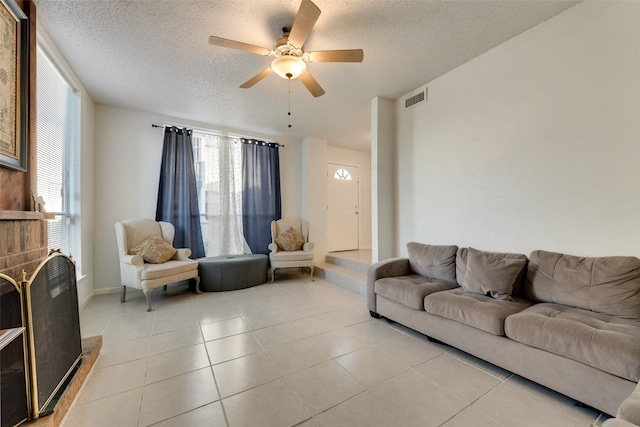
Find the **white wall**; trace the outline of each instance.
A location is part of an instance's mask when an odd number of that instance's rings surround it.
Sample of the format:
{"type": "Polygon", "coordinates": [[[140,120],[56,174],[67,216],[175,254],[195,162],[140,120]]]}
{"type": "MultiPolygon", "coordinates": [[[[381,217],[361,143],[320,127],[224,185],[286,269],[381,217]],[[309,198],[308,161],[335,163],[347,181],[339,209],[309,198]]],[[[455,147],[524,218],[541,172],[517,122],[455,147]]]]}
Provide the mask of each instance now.
{"type": "Polygon", "coordinates": [[[640,255],[640,63],[640,2],[584,2],[522,34],[429,83],[428,103],[404,111],[402,98],[396,102],[397,123],[397,254],[406,254],[405,244],[409,241],[476,247],[480,249],[528,253],[535,248],[581,255],[640,255]]]}
{"type": "Polygon", "coordinates": [[[301,161],[301,218],[309,222],[309,241],[314,243],[313,253],[315,262],[324,262],[327,251],[327,172],[328,146],[326,140],[314,138],[305,138],[302,142],[301,161]]]}
{"type": "Polygon", "coordinates": [[[396,158],[394,150],[394,127],[395,121],[393,103],[390,99],[378,97],[371,100],[371,121],[372,125],[371,154],[372,184],[372,262],[391,257],[394,252],[394,242],[397,232],[397,225],[395,225],[394,207],[398,200],[395,193],[396,173],[396,168],[394,164],[396,158]]]}
{"type": "Polygon", "coordinates": [[[359,171],[359,249],[371,249],[371,153],[364,152],[329,146],[327,148],[327,159],[328,163],[357,166],[359,171]]]}
{"type": "MultiPolygon", "coordinates": [[[[152,124],[170,123],[218,130],[224,132],[243,134],[243,131],[225,129],[215,126],[185,121],[127,109],[98,105],[96,111],[95,185],[96,189],[95,200],[95,289],[101,292],[120,286],[119,266],[116,246],[114,225],[116,221],[133,217],[144,217],[155,218],[157,196],[163,141],[163,128],[152,128],[152,124]]],[[[301,154],[300,142],[261,135],[255,137],[272,139],[285,145],[280,151],[281,185],[283,208],[283,215],[300,217],[300,158],[301,154]]]]}

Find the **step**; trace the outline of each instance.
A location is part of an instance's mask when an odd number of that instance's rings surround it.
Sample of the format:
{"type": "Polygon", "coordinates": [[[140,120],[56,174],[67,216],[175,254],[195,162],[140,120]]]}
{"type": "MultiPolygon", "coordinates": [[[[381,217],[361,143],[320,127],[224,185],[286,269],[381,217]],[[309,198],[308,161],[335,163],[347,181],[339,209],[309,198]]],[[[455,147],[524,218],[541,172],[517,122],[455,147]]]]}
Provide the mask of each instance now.
{"type": "Polygon", "coordinates": [[[325,256],[326,263],[334,264],[341,267],[366,274],[368,268],[371,264],[366,262],[358,261],[341,257],[339,252],[334,254],[330,253],[325,256]]]}
{"type": "Polygon", "coordinates": [[[345,288],[363,295],[366,295],[366,274],[358,271],[354,271],[344,267],[331,263],[324,262],[315,264],[315,269],[318,277],[345,288]]]}

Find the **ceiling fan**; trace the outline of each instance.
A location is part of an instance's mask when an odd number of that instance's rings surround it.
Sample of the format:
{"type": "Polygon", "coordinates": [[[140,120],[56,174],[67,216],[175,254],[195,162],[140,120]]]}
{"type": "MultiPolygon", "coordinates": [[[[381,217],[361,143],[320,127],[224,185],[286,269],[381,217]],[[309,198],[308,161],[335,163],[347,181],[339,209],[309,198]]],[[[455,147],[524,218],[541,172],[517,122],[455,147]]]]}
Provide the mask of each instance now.
{"type": "Polygon", "coordinates": [[[315,98],[326,93],[306,68],[306,62],[363,62],[364,53],[362,49],[334,50],[305,52],[303,46],[321,12],[319,8],[310,0],[302,0],[300,7],[291,28],[283,28],[283,36],[275,42],[273,50],[241,42],[210,36],[208,40],[211,45],[240,50],[261,55],[275,57],[270,66],[242,84],[240,88],[250,88],[274,71],[282,77],[290,80],[298,77],[315,98]]]}

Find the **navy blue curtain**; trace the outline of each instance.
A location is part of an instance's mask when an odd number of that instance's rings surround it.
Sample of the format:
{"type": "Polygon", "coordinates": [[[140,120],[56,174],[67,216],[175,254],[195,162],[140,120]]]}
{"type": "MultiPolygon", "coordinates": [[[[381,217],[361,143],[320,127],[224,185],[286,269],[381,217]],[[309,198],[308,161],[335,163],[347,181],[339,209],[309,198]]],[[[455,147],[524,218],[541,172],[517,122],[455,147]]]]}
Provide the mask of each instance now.
{"type": "Polygon", "coordinates": [[[280,177],[278,144],[254,140],[242,139],[242,163],[243,183],[242,204],[244,236],[252,252],[258,254],[269,254],[268,246],[271,242],[270,222],[281,218],[281,200],[280,177]]]}
{"type": "Polygon", "coordinates": [[[174,248],[190,248],[192,252],[191,258],[195,259],[205,256],[204,246],[201,229],[196,182],[192,142],[192,130],[166,126],[165,130],[156,215],[156,220],[169,222],[173,224],[175,228],[174,248]]]}

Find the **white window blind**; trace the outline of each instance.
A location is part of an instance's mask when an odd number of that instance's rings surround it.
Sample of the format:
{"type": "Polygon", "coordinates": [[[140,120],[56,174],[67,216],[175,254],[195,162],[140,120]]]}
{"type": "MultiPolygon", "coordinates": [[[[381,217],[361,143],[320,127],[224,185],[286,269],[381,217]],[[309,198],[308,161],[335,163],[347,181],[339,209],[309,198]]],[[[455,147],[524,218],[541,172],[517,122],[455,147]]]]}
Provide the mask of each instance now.
{"type": "Polygon", "coordinates": [[[36,156],[37,194],[45,199],[45,211],[55,214],[55,219],[48,222],[48,238],[49,248],[60,249],[67,255],[72,254],[78,261],[80,256],[79,245],[79,174],[80,170],[78,141],[80,113],[80,101],[78,96],[43,50],[38,46],[37,53],[37,71],[36,78],[37,100],[37,147],[36,156]]]}

